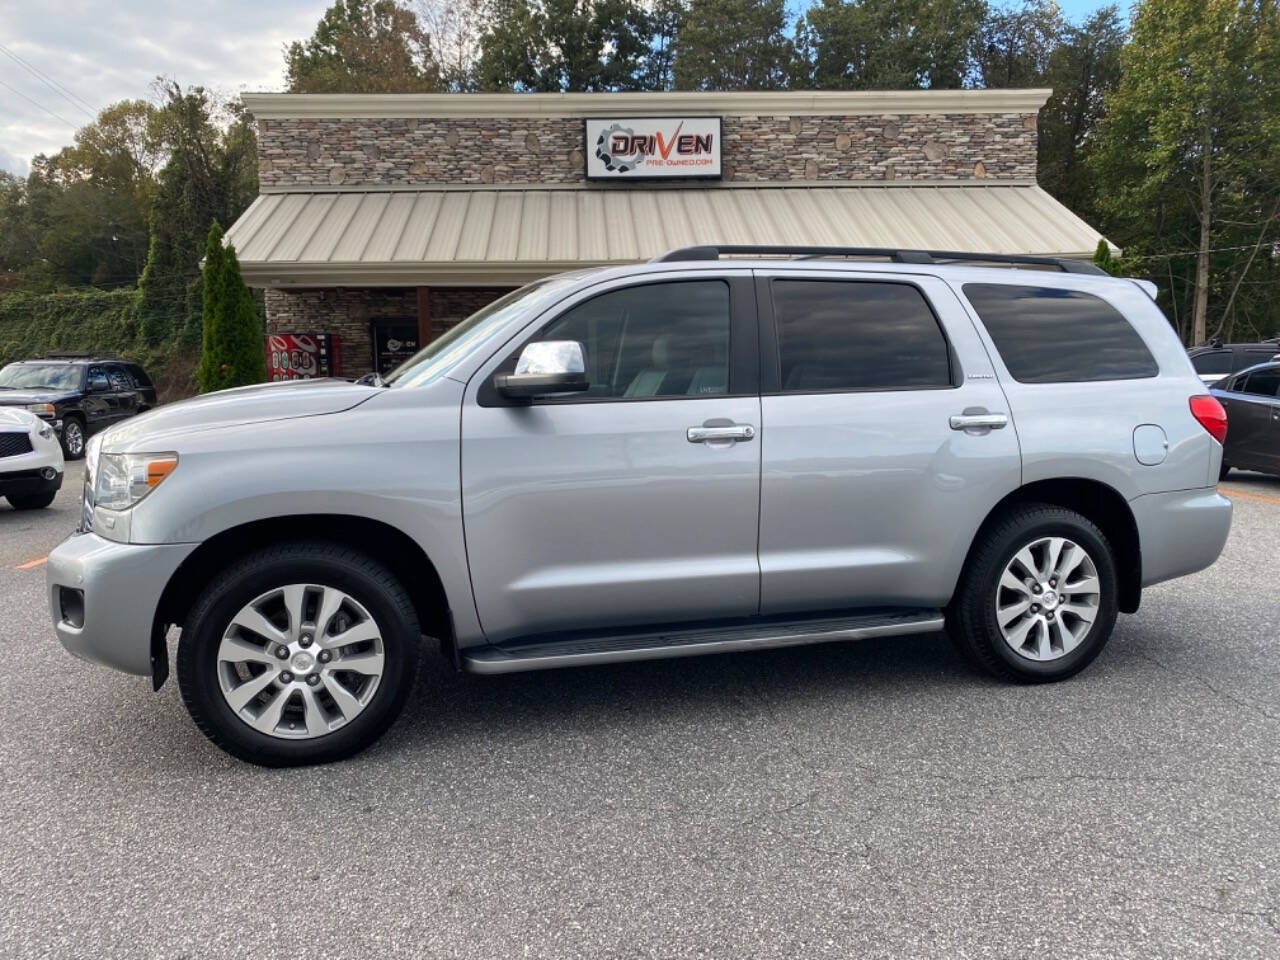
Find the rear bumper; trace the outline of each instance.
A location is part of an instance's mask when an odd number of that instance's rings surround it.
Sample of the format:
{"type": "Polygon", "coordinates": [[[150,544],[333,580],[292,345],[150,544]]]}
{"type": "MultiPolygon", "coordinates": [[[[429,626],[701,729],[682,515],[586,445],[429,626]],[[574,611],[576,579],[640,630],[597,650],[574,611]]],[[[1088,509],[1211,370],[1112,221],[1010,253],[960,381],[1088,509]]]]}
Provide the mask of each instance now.
{"type": "Polygon", "coordinates": [[[1213,487],[1139,496],[1130,503],[1140,538],[1142,565],[1142,587],[1196,572],[1208,567],[1219,557],[1229,534],[1233,505],[1213,487]]]}
{"type": "Polygon", "coordinates": [[[134,545],[111,542],[93,534],[77,534],[62,542],[48,557],[46,580],[54,631],[62,645],[78,658],[133,674],[152,675],[151,654],[152,627],[162,593],[178,566],[195,550],[197,544],[134,545]]]}

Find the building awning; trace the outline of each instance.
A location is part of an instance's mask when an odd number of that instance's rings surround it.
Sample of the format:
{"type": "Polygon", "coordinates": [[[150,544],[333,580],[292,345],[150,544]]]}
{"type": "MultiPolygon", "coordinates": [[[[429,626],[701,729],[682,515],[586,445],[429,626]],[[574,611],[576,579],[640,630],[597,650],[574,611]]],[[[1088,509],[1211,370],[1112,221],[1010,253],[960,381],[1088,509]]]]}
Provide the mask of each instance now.
{"type": "Polygon", "coordinates": [[[672,248],[701,243],[843,245],[1091,257],[1102,236],[1033,183],[904,183],[784,185],[736,182],[707,187],[601,189],[595,188],[449,187],[415,190],[324,190],[262,194],[225,235],[235,247],[246,282],[259,287],[466,285],[513,285],[563,270],[645,260],[672,248]]]}

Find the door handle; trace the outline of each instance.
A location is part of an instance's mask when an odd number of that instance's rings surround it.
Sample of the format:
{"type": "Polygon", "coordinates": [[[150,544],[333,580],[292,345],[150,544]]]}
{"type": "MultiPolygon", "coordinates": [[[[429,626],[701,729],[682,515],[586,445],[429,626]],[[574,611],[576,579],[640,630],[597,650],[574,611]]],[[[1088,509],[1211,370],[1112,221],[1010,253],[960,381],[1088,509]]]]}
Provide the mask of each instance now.
{"type": "Polygon", "coordinates": [[[702,443],[712,441],[745,441],[753,439],[755,435],[754,427],[750,425],[731,425],[729,426],[703,426],[689,427],[687,431],[688,441],[692,443],[702,443]]]}
{"type": "Polygon", "coordinates": [[[983,429],[1002,429],[1008,424],[1008,416],[1003,413],[982,413],[980,414],[970,414],[952,415],[949,420],[951,429],[956,430],[983,429]]]}

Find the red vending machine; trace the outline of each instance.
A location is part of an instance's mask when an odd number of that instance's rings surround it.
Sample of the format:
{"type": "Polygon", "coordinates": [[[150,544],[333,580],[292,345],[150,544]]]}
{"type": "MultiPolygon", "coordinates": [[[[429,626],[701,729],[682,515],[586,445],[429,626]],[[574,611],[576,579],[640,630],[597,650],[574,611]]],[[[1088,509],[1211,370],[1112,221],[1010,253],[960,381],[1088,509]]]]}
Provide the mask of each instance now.
{"type": "Polygon", "coordinates": [[[276,381],[341,376],[340,344],[338,336],[333,334],[271,334],[266,337],[265,347],[269,381],[276,381]]]}

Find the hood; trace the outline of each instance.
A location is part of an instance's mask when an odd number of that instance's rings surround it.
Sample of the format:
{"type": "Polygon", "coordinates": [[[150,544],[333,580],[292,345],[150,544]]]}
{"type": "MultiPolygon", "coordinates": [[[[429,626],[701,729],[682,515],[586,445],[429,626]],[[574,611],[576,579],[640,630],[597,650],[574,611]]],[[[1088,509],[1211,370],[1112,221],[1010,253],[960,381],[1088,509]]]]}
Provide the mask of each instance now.
{"type": "Polygon", "coordinates": [[[6,408],[0,405],[0,430],[11,431],[16,429],[21,430],[30,430],[33,426],[45,423],[34,414],[19,408],[6,408]]]}
{"type": "Polygon", "coordinates": [[[0,389],[0,406],[9,406],[24,405],[34,403],[60,403],[76,395],[75,391],[54,391],[38,389],[0,389]]]}
{"type": "Polygon", "coordinates": [[[338,413],[356,406],[385,389],[338,379],[313,379],[258,385],[221,391],[166,405],[127,420],[103,434],[102,449],[110,452],[162,450],[174,439],[185,434],[271,421],[338,413]]]}

